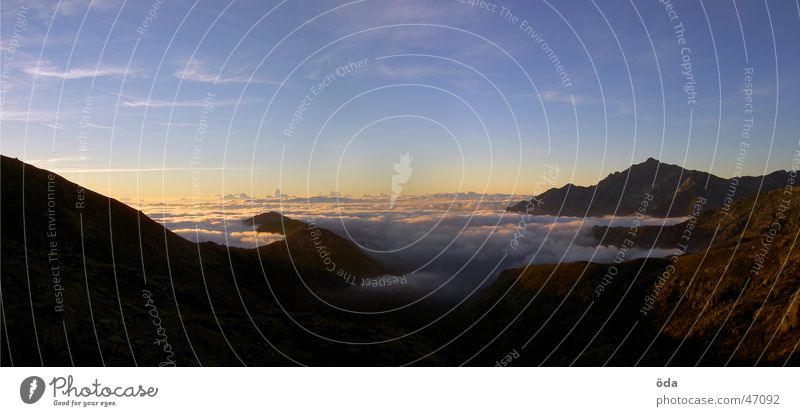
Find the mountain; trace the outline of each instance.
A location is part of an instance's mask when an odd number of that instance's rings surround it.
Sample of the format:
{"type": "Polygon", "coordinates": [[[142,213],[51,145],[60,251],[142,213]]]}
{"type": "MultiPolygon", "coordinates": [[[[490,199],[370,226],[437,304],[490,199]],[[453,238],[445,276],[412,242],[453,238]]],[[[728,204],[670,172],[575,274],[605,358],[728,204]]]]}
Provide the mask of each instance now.
{"type": "Polygon", "coordinates": [[[779,188],[785,185],[788,171],[777,171],[765,176],[747,176],[731,179],[724,179],[708,173],[685,169],[679,166],[663,163],[650,157],[645,162],[634,165],[624,171],[611,174],[593,186],[580,186],[569,184],[559,188],[553,188],[539,195],[535,199],[523,201],[509,207],[508,211],[538,215],[584,216],[629,215],[635,214],[642,206],[644,199],[652,199],[647,202],[646,215],[658,217],[685,217],[699,196],[707,200],[706,209],[720,208],[733,202],[763,192],[779,188]]]}
{"type": "MultiPolygon", "coordinates": [[[[459,348],[469,349],[473,345],[487,345],[474,359],[479,362],[492,362],[514,349],[519,356],[515,365],[691,365],[798,365],[800,361],[797,351],[800,340],[800,251],[795,245],[800,226],[800,190],[789,187],[750,197],[734,203],[728,211],[719,209],[705,212],[695,219],[661,229],[666,238],[657,242],[660,247],[670,247],[670,243],[687,244],[695,249],[688,255],[678,245],[672,245],[673,256],[604,264],[580,262],[551,265],[534,265],[502,272],[494,283],[469,302],[461,319],[476,323],[471,334],[462,338],[459,348]]],[[[657,227],[646,227],[648,236],[656,234],[657,227]]]]}
{"type": "MultiPolygon", "coordinates": [[[[316,237],[330,247],[330,258],[348,257],[352,263],[339,260],[337,264],[385,272],[352,244],[310,224],[272,212],[251,218],[249,224],[262,232],[283,233],[286,239],[254,250],[187,241],[135,209],[84,188],[57,175],[4,156],[0,161],[0,365],[54,366],[263,365],[493,365],[500,362],[509,365],[800,365],[800,252],[795,244],[800,227],[800,191],[790,186],[744,198],[723,209],[699,210],[695,217],[670,227],[640,227],[633,239],[639,248],[650,242],[672,250],[672,257],[641,259],[609,264],[582,262],[532,265],[503,271],[477,294],[448,304],[429,299],[409,300],[390,292],[373,291],[332,277],[313,245],[316,237]]],[[[631,229],[595,229],[600,245],[622,247],[618,239],[631,229]]]]}
{"type": "MultiPolygon", "coordinates": [[[[631,228],[623,227],[593,226],[592,233],[599,245],[607,246],[620,246],[627,237],[634,247],[645,248],[682,248],[688,252],[696,252],[704,250],[710,246],[717,248],[734,246],[755,241],[761,237],[761,231],[769,228],[776,220],[773,214],[785,216],[784,212],[791,212],[794,208],[786,204],[792,200],[794,189],[790,184],[789,188],[779,185],[777,190],[758,194],[741,200],[724,209],[701,210],[697,207],[687,221],[669,226],[641,225],[632,232],[631,228]]],[[[781,227],[791,230],[796,225],[790,217],[788,223],[781,227]]]]}
{"type": "Polygon", "coordinates": [[[114,366],[203,365],[222,366],[245,365],[400,365],[428,353],[433,364],[454,361],[420,334],[408,335],[401,325],[420,308],[405,309],[402,314],[356,314],[342,311],[364,305],[348,302],[354,297],[383,300],[367,289],[333,280],[317,267],[284,256],[279,243],[257,249],[241,249],[209,243],[195,244],[173,233],[135,209],[75,184],[56,174],[4,156],[0,158],[0,334],[0,365],[33,366],[114,366]],[[402,344],[379,342],[404,336],[402,344]]]}
{"type": "Polygon", "coordinates": [[[270,212],[246,219],[242,222],[247,226],[254,227],[258,233],[284,234],[284,240],[263,247],[261,251],[267,255],[277,258],[291,259],[296,264],[304,268],[310,268],[330,276],[351,284],[360,284],[363,278],[372,278],[396,274],[362,251],[356,244],[326,229],[301,221],[287,217],[275,212],[270,212]]]}

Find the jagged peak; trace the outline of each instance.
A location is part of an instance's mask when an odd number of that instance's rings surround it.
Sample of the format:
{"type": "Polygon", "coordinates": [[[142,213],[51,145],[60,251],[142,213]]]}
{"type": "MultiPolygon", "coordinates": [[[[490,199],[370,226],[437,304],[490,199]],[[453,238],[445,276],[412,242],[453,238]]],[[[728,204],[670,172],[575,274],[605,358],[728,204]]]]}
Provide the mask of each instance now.
{"type": "Polygon", "coordinates": [[[645,161],[638,164],[634,164],[633,166],[638,166],[655,167],[659,165],[665,165],[657,159],[653,157],[648,157],[645,161]]]}

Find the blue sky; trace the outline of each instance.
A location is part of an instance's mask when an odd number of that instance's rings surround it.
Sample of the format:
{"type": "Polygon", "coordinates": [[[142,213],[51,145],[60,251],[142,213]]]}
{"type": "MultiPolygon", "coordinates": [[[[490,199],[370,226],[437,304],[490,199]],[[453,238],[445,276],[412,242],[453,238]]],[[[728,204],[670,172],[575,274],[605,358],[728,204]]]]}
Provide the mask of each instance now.
{"type": "Polygon", "coordinates": [[[592,184],[608,174],[651,157],[730,178],[744,142],[747,146],[744,175],[790,167],[800,134],[798,116],[800,7],[793,1],[671,1],[673,15],[662,1],[500,1],[474,6],[462,1],[171,1],[0,1],[3,79],[0,152],[57,171],[100,192],[123,198],[188,198],[230,193],[271,194],[277,188],[294,195],[389,193],[394,166],[402,153],[411,153],[414,172],[404,192],[416,194],[464,191],[531,194],[546,165],[559,165],[558,183],[592,184]],[[692,79],[698,95],[691,104],[683,87],[692,79]],[[744,93],[746,68],[752,68],[752,95],[744,93]],[[755,117],[749,139],[740,137],[749,116],[755,117]],[[691,65],[691,79],[681,72],[684,60],[691,65]],[[745,113],[746,97],[752,97],[753,113],[745,113]],[[675,24],[682,23],[686,31],[676,35],[675,24]]]}

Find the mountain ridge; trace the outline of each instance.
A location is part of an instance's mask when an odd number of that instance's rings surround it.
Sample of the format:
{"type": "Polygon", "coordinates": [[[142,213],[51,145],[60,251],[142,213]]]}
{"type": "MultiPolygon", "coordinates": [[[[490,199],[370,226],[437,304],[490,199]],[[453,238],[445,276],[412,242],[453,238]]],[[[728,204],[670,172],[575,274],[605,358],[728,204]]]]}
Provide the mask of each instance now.
{"type": "Polygon", "coordinates": [[[795,352],[800,338],[800,254],[794,243],[800,224],[800,189],[789,187],[755,195],[734,203],[726,215],[719,208],[703,212],[697,219],[666,227],[643,226],[632,237],[624,227],[611,228],[620,231],[600,243],[621,247],[623,238],[638,241],[641,230],[648,230],[646,242],[635,246],[673,248],[671,257],[639,259],[610,264],[579,262],[552,264],[534,264],[501,272],[496,281],[468,303],[466,320],[485,315],[487,320],[476,326],[478,334],[488,328],[505,328],[495,345],[480,354],[486,361],[528,341],[532,334],[541,334],[519,360],[519,365],[596,365],[603,362],[612,365],[798,365],[800,358],[795,352]],[[533,300],[537,301],[535,308],[524,308],[533,300]],[[664,239],[652,239],[660,231],[664,239]]]}
{"type": "MultiPolygon", "coordinates": [[[[800,190],[790,188],[762,193],[734,202],[726,215],[717,208],[665,231],[674,241],[690,224],[698,230],[714,230],[713,241],[693,252],[675,251],[671,258],[639,259],[610,264],[579,262],[531,265],[501,271],[492,283],[451,310],[434,305],[402,307],[390,314],[351,313],[347,296],[385,308],[393,298],[375,298],[375,291],[327,291],[324,286],[339,282],[313,264],[302,265],[302,274],[280,250],[285,241],[253,249],[190,242],[124,204],[81,187],[53,173],[2,156],[0,163],[2,217],[0,333],[8,334],[0,345],[0,365],[58,366],[209,365],[457,365],[492,365],[511,350],[520,352],[511,365],[798,365],[800,358],[795,352],[800,334],[800,257],[793,240],[800,227],[800,190]],[[79,210],[75,203],[82,192],[85,203],[79,210]]],[[[309,224],[268,212],[266,231],[275,231],[276,220],[293,224],[285,234],[305,236],[309,224]]]]}
{"type": "Polygon", "coordinates": [[[677,165],[663,163],[651,157],[639,164],[635,164],[623,171],[610,174],[593,186],[580,186],[568,184],[558,188],[552,188],[528,200],[522,201],[507,208],[507,211],[534,215],[589,216],[599,217],[613,215],[622,216],[635,214],[640,209],[643,199],[653,196],[647,207],[646,215],[661,217],[682,217],[687,215],[696,199],[701,196],[707,200],[707,209],[719,208],[756,193],[777,189],[786,183],[787,170],[779,170],[763,176],[743,176],[736,178],[724,179],[707,172],[685,169],[677,165]]]}
{"type": "MultiPolygon", "coordinates": [[[[300,265],[300,274],[289,258],[267,246],[249,249],[206,243],[194,243],[174,233],[136,209],[85,188],[58,175],[11,158],[0,156],[0,205],[2,212],[0,255],[0,291],[2,295],[0,365],[51,366],[268,365],[363,365],[365,353],[377,365],[400,365],[418,356],[410,351],[432,351],[435,347],[421,335],[406,336],[403,349],[374,341],[402,336],[397,317],[389,319],[343,313],[341,308],[353,307],[342,294],[364,289],[343,284],[314,265],[300,265]],[[357,350],[334,340],[341,339],[356,343],[374,343],[357,350]],[[77,195],[82,195],[82,208],[76,208],[77,195]]],[[[433,354],[430,362],[442,363],[448,352],[433,354]]]]}

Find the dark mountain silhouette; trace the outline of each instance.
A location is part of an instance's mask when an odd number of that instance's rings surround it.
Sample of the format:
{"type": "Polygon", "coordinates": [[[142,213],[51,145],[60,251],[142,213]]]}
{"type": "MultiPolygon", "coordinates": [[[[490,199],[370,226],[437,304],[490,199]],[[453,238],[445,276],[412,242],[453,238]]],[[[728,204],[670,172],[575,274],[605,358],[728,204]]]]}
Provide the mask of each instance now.
{"type": "Polygon", "coordinates": [[[346,281],[360,282],[360,279],[396,274],[365,253],[352,242],[326,229],[301,221],[289,218],[275,212],[269,212],[244,220],[245,225],[254,227],[259,233],[281,234],[285,236],[284,241],[274,243],[262,248],[262,252],[274,258],[290,259],[300,268],[311,268],[346,281]]]}
{"type": "MultiPolygon", "coordinates": [[[[405,336],[402,345],[378,342],[405,334],[399,326],[405,318],[390,314],[373,316],[345,313],[338,308],[352,307],[345,296],[333,298],[335,293],[364,290],[357,286],[346,286],[313,265],[300,264],[301,273],[273,246],[251,249],[232,248],[211,243],[195,244],[178,236],[135,209],[74,184],[60,176],[4,156],[0,161],[1,196],[0,297],[2,301],[0,365],[64,366],[135,365],[153,366],[174,361],[179,365],[289,365],[293,364],[328,365],[363,364],[398,365],[435,350],[433,345],[419,335],[405,336]],[[374,343],[355,348],[350,343],[374,343]]],[[[432,363],[443,363],[444,353],[432,354],[432,363]]]]}
{"type": "MultiPolygon", "coordinates": [[[[779,189],[737,201],[725,210],[703,211],[696,219],[666,228],[640,227],[635,240],[639,246],[650,243],[667,248],[688,243],[688,255],[677,249],[673,258],[650,258],[610,264],[580,262],[531,266],[500,272],[493,283],[461,304],[416,303],[405,307],[405,299],[364,289],[332,277],[313,242],[314,235],[330,246],[331,258],[347,257],[338,263],[365,273],[384,273],[384,269],[346,240],[325,230],[309,234],[312,225],[274,213],[256,216],[248,223],[260,231],[284,233],[286,240],[252,250],[187,241],[131,207],[88,190],[61,177],[4,156],[0,162],[0,301],[0,365],[297,365],[492,365],[510,355],[509,365],[724,365],[797,365],[800,334],[800,256],[794,242],[800,228],[800,191],[779,189]],[[682,239],[691,224],[690,241],[682,239]]],[[[600,243],[619,246],[620,229],[596,229],[600,243]]]]}
{"type": "Polygon", "coordinates": [[[726,204],[726,196],[734,201],[785,186],[787,171],[777,171],[763,177],[746,176],[732,180],[718,177],[709,173],[685,169],[679,166],[663,163],[650,157],[646,162],[634,165],[624,171],[611,174],[593,186],[580,186],[569,184],[559,188],[554,188],[536,196],[534,201],[522,201],[508,208],[512,212],[529,213],[535,215],[587,216],[630,215],[638,211],[646,194],[654,196],[647,208],[647,215],[659,217],[680,217],[685,216],[698,197],[707,198],[707,209],[719,208],[726,204]]]}

